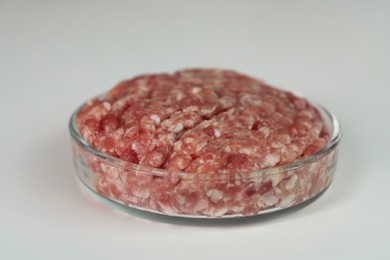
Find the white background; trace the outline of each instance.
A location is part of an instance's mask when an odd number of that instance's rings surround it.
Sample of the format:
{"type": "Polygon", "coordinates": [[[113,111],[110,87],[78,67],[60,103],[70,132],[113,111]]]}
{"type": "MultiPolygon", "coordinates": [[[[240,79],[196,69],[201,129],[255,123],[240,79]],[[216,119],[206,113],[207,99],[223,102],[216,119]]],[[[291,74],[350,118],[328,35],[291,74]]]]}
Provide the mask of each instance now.
{"type": "Polygon", "coordinates": [[[161,1],[4,1],[0,2],[0,253],[0,259],[287,259],[390,259],[390,171],[390,122],[389,110],[390,54],[390,1],[384,1],[161,1]],[[234,69],[264,79],[274,85],[299,92],[325,105],[339,117],[344,131],[341,154],[335,181],[325,194],[309,206],[287,213],[238,221],[195,221],[162,217],[114,208],[100,201],[80,185],[74,175],[67,126],[68,118],[76,107],[93,96],[107,90],[120,80],[142,73],[171,71],[190,67],[217,67],[234,69]]]}

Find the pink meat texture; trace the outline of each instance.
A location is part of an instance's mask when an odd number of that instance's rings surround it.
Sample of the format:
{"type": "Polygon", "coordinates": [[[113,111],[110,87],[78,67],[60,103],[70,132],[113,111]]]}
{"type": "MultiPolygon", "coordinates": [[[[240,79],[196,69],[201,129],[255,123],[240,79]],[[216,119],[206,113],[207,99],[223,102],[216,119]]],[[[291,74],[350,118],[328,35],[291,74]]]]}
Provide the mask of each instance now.
{"type": "Polygon", "coordinates": [[[327,144],[329,137],[328,130],[318,110],[306,100],[289,92],[274,88],[259,80],[232,71],[209,69],[181,70],[172,74],[160,74],[144,75],[119,83],[102,99],[93,99],[78,112],[77,123],[81,135],[97,150],[131,163],[134,167],[125,168],[112,165],[76,149],[85,156],[89,166],[95,175],[96,190],[104,196],[124,204],[170,215],[199,215],[217,217],[228,215],[244,216],[257,214],[263,210],[274,207],[283,207],[297,204],[313,196],[329,185],[332,176],[327,166],[335,160],[335,155],[327,156],[312,165],[286,173],[271,172],[253,178],[256,171],[290,163],[314,154],[327,144]],[[152,175],[151,168],[167,171],[164,176],[152,175]],[[182,172],[187,173],[180,178],[182,172]]]}

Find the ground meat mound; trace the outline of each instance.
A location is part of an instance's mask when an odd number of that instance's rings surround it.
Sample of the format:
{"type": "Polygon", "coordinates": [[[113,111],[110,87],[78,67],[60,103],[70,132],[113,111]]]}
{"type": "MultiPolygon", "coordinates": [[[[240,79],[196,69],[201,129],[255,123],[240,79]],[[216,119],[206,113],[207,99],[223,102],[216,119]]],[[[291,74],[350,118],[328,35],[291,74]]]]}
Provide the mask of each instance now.
{"type": "Polygon", "coordinates": [[[202,69],[181,70],[172,74],[158,74],[144,75],[119,83],[102,99],[93,99],[82,108],[77,117],[77,122],[81,135],[96,149],[121,159],[137,164],[176,172],[211,173],[221,173],[248,172],[289,163],[317,152],[325,145],[328,139],[328,132],[319,112],[308,101],[289,92],[274,88],[254,78],[228,70],[202,69]]]}

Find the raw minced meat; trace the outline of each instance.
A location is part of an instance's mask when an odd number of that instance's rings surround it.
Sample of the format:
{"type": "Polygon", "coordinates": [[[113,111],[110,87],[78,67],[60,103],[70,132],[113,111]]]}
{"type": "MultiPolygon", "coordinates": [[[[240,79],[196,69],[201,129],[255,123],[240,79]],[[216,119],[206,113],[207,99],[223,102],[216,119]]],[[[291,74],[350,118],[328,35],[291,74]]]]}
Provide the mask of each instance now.
{"type": "Polygon", "coordinates": [[[211,173],[221,173],[248,172],[279,165],[286,164],[319,151],[327,142],[328,132],[318,111],[304,99],[289,92],[274,88],[256,79],[232,71],[204,69],[181,70],[173,74],[157,74],[140,76],[120,83],[115,87],[102,99],[91,100],[78,114],[77,121],[81,135],[96,149],[116,157],[133,163],[176,172],[211,173]]]}
{"type": "Polygon", "coordinates": [[[86,141],[97,150],[131,163],[103,159],[83,147],[84,141],[73,143],[74,159],[80,178],[93,189],[103,196],[128,206],[175,216],[204,216],[211,217],[256,215],[268,209],[286,208],[301,203],[323,191],[331,182],[337,157],[336,148],[332,147],[310,163],[302,163],[297,167],[273,167],[291,163],[314,154],[328,143],[328,130],[318,110],[306,100],[289,92],[274,88],[256,79],[232,71],[220,70],[197,69],[179,71],[173,74],[163,74],[145,75],[121,82],[103,97],[91,100],[81,109],[76,118],[79,132],[86,141]]]}

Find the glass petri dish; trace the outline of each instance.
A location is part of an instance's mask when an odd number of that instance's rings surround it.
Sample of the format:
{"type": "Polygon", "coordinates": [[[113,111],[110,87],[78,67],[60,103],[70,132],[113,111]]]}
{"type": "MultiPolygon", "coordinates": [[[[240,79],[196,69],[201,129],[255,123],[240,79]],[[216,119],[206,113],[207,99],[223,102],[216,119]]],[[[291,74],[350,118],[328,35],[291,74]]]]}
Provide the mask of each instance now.
{"type": "Polygon", "coordinates": [[[201,173],[173,172],[143,166],[119,159],[97,150],[82,137],[77,126],[76,119],[78,113],[84,104],[72,114],[69,125],[75,170],[78,177],[85,185],[101,196],[128,207],[154,213],[177,217],[204,218],[231,218],[253,216],[283,210],[303,203],[323,193],[328,187],[332,183],[337,162],[341,131],[339,123],[335,116],[321,105],[308,101],[316,107],[321,114],[330,134],[329,142],[316,153],[288,164],[268,168],[252,172],[218,173],[201,173]]]}

